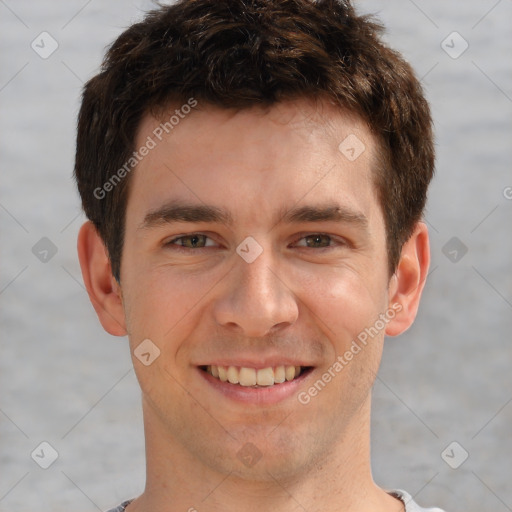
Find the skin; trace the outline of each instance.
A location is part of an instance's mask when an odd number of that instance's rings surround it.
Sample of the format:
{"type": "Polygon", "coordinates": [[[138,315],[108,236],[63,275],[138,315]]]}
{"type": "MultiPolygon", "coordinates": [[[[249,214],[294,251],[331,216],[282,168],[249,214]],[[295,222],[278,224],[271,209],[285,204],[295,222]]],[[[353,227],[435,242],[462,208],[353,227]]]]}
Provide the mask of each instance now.
{"type": "MultiPolygon", "coordinates": [[[[415,317],[430,261],[427,227],[420,222],[403,248],[396,273],[388,276],[385,228],[373,181],[375,142],[364,123],[326,103],[315,103],[302,99],[283,103],[266,110],[257,108],[236,112],[200,106],[150,151],[133,172],[127,211],[120,284],[113,278],[104,245],[90,222],[83,225],[79,235],[78,247],[84,282],[103,327],[114,336],[128,335],[132,352],[148,337],[160,350],[160,356],[147,367],[133,356],[134,367],[142,390],[148,477],[145,492],[126,509],[130,512],[153,510],[244,511],[402,511],[404,505],[373,483],[370,466],[369,437],[371,389],[379,366],[385,335],[397,335],[408,329],[415,317]],[[242,404],[218,392],[202,376],[197,366],[223,358],[261,360],[268,356],[294,358],[314,368],[296,391],[307,391],[351,345],[352,341],[393,305],[401,309],[308,404],[299,403],[297,392],[273,405],[242,404]],[[182,221],[163,220],[156,211],[169,204],[213,205],[231,215],[231,225],[210,220],[182,221]],[[345,213],[340,221],[303,219],[289,223],[285,214],[298,207],[322,207],[334,205],[345,213]],[[352,162],[338,150],[339,143],[352,133],[365,144],[365,151],[352,162]],[[249,264],[235,250],[248,235],[254,238],[264,251],[249,264]],[[247,442],[255,446],[261,457],[254,465],[246,465],[238,455],[247,442]],[[199,233],[209,238],[176,238],[199,233]]],[[[161,122],[148,114],[140,125],[136,147],[140,146],[161,122]]]]}

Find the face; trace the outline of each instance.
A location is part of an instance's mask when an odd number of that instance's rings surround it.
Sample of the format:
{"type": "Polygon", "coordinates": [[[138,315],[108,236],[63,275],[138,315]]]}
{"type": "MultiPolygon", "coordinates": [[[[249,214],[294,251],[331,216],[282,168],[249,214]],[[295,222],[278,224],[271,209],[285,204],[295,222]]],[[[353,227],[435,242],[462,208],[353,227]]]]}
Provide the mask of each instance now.
{"type": "Polygon", "coordinates": [[[136,147],[142,146],[149,135],[158,142],[133,172],[126,214],[126,231],[121,267],[121,289],[125,320],[133,354],[143,340],[150,340],[161,354],[148,366],[133,358],[143,396],[147,426],[164,434],[174,448],[210,469],[258,478],[291,476],[320,462],[344,436],[366,423],[370,391],[380,360],[385,328],[392,320],[383,215],[375,193],[372,172],[375,142],[362,123],[325,104],[319,106],[303,100],[281,104],[266,111],[254,109],[237,113],[200,106],[160,141],[153,135],[161,122],[148,115],[141,124],[136,147]],[[349,135],[354,151],[341,144],[349,135]]]}

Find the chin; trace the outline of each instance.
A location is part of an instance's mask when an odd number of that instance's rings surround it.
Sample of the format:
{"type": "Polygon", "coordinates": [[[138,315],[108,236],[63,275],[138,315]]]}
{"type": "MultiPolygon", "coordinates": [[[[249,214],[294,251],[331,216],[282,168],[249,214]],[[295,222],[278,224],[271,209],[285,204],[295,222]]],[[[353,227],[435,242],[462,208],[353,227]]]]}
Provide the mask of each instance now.
{"type": "Polygon", "coordinates": [[[284,427],[278,436],[275,431],[270,433],[267,428],[258,435],[253,432],[249,435],[238,435],[236,441],[230,438],[229,447],[218,448],[224,455],[219,458],[215,458],[215,470],[230,474],[235,478],[257,482],[270,482],[292,480],[304,472],[309,472],[314,465],[314,461],[308,459],[312,452],[302,450],[298,447],[307,445],[306,440],[300,441],[298,434],[292,434],[284,427]]]}

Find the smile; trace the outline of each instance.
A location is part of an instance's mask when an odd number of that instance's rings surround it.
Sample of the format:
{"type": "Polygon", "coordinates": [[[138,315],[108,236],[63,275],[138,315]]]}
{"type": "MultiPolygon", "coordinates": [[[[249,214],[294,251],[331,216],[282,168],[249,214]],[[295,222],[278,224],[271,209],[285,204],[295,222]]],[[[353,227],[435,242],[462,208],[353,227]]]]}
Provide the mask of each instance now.
{"type": "Polygon", "coordinates": [[[245,387],[268,387],[292,381],[311,369],[311,367],[300,366],[282,365],[274,367],[268,367],[259,369],[248,367],[226,366],[209,365],[199,367],[204,371],[213,377],[223,382],[245,387]]]}

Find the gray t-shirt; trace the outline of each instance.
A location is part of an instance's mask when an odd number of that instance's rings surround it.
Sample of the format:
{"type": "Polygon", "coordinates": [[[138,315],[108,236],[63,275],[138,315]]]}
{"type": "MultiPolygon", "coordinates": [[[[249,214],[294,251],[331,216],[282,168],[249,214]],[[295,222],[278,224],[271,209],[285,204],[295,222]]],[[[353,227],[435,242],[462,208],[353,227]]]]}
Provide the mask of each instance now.
{"type": "MultiPolygon", "coordinates": [[[[400,490],[391,490],[393,491],[388,491],[391,495],[399,499],[404,502],[406,512],[443,512],[443,510],[436,508],[423,508],[417,505],[412,498],[406,491],[400,490]]],[[[126,508],[131,502],[133,500],[129,500],[124,502],[116,508],[110,510],[107,512],[124,512],[126,508]]]]}

